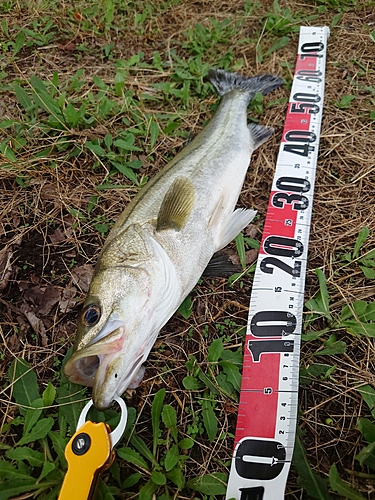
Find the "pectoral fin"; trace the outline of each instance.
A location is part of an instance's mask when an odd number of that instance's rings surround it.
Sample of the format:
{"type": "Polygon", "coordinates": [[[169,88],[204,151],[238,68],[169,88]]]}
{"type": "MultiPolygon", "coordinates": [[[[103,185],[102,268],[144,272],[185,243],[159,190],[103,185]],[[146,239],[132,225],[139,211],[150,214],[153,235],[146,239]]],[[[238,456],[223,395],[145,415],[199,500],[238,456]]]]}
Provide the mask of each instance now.
{"type": "Polygon", "coordinates": [[[173,229],[177,231],[181,230],[187,222],[191,213],[194,204],[195,196],[194,186],[188,178],[182,177],[178,177],[171,185],[165,195],[160,208],[157,220],[156,230],[159,231],[169,229],[173,229]]]}
{"type": "Polygon", "coordinates": [[[144,365],[141,365],[138,370],[135,374],[128,386],[129,389],[134,389],[138,387],[142,381],[144,377],[145,371],[145,369],[144,365]]]}

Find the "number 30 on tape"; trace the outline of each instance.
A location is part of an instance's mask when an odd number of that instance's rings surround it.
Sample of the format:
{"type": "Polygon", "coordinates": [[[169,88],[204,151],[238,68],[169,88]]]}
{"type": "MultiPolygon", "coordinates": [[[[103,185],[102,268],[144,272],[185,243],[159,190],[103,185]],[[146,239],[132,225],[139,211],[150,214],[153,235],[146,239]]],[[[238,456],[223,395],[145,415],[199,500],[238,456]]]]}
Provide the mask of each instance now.
{"type": "Polygon", "coordinates": [[[226,499],[245,500],[283,500],[294,444],[297,418],[300,347],[306,266],[314,186],[322,115],[327,41],[329,34],[328,27],[301,27],[297,60],[292,89],[273,182],[252,290],[245,346],[242,381],[234,448],[226,499]]]}

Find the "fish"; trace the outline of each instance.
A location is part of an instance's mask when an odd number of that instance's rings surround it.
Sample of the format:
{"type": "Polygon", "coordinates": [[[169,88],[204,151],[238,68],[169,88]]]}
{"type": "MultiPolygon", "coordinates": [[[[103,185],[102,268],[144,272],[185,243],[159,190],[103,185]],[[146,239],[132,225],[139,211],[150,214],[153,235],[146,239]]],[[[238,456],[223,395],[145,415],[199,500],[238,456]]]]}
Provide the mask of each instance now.
{"type": "Polygon", "coordinates": [[[254,123],[247,124],[247,106],[258,91],[265,95],[277,88],[282,82],[282,78],[267,74],[251,77],[218,69],[210,69],[207,77],[221,98],[217,111],[201,132],[142,188],[126,207],[109,233],[98,258],[91,284],[78,321],[76,338],[72,355],[65,365],[65,374],[71,382],[92,387],[93,406],[101,410],[108,408],[116,396],[120,396],[130,387],[136,387],[142,377],[142,367],[160,331],[196,284],[215,253],[227,246],[252,220],[257,211],[236,207],[253,152],[271,136],[275,129],[254,123]]]}

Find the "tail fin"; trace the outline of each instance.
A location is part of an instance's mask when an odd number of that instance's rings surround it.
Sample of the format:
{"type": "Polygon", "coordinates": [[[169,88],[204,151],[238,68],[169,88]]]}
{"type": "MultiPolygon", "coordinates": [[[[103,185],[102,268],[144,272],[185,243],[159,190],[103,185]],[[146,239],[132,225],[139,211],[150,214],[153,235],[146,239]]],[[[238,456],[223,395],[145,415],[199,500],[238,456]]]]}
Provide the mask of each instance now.
{"type": "Polygon", "coordinates": [[[246,77],[237,73],[230,73],[226,71],[218,69],[210,69],[207,78],[214,86],[220,96],[222,96],[235,89],[241,90],[249,95],[249,101],[252,99],[256,92],[260,92],[265,95],[271,92],[281,85],[282,79],[276,76],[267,74],[253,77],[246,77]]]}

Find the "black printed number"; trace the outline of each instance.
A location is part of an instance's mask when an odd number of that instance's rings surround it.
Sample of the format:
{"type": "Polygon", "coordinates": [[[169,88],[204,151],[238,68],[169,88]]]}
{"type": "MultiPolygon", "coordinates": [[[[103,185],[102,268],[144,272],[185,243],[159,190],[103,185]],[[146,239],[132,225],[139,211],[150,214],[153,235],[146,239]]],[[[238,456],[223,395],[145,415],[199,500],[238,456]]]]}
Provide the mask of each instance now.
{"type": "Polygon", "coordinates": [[[266,257],[261,261],[260,266],[261,271],[268,274],[273,274],[275,267],[278,268],[292,276],[296,277],[300,277],[301,273],[301,261],[294,261],[294,268],[288,265],[279,259],[272,257],[266,257]]]}
{"type": "Polygon", "coordinates": [[[278,208],[284,208],[284,203],[292,204],[294,210],[305,210],[309,204],[308,200],[305,196],[294,194],[289,195],[286,193],[279,192],[274,195],[272,199],[272,205],[278,208]],[[299,203],[294,203],[298,201],[299,203]]]}

